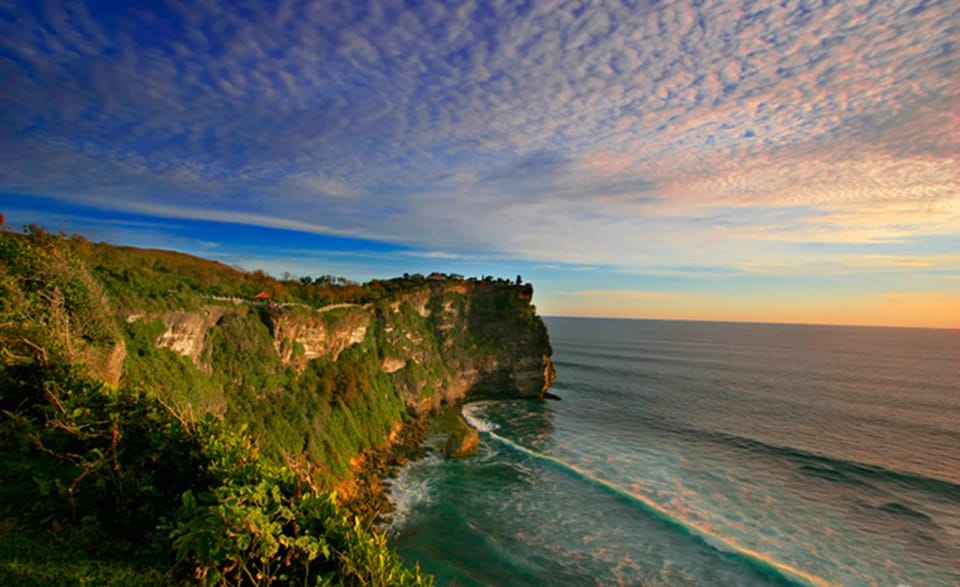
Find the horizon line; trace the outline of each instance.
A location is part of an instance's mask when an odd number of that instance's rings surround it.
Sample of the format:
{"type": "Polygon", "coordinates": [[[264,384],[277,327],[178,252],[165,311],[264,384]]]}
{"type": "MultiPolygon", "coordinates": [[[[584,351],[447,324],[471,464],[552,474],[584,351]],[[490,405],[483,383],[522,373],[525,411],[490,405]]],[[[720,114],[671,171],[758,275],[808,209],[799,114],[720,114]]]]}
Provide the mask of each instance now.
{"type": "Polygon", "coordinates": [[[669,322],[696,322],[716,324],[745,324],[779,326],[804,326],[862,328],[883,328],[960,331],[960,326],[916,326],[885,324],[828,323],[824,322],[784,322],[757,320],[731,320],[696,318],[675,318],[628,316],[601,316],[579,315],[541,314],[542,318],[590,319],[607,320],[623,320],[669,322]]]}

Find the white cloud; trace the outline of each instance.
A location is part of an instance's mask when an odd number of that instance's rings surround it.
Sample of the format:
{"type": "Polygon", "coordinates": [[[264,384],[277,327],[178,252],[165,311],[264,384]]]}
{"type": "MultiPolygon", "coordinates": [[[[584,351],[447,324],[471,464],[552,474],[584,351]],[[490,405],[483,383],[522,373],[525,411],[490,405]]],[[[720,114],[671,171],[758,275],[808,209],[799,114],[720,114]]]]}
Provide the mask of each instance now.
{"type": "Polygon", "coordinates": [[[104,15],[77,5],[22,3],[0,22],[0,77],[8,81],[0,100],[0,189],[25,194],[48,194],[107,207],[173,217],[227,221],[379,239],[457,254],[482,250],[537,260],[632,267],[686,263],[739,267],[758,262],[756,242],[862,244],[909,242],[960,232],[960,93],[956,3],[842,2],[817,7],[791,2],[762,5],[722,0],[701,3],[640,3],[634,10],[610,2],[584,10],[574,1],[534,2],[532,6],[425,3],[414,10],[397,1],[331,3],[303,0],[239,9],[228,0],[205,0],[104,15]],[[771,223],[770,210],[805,211],[771,223]],[[725,217],[731,207],[740,210],[733,225],[725,217]]]}

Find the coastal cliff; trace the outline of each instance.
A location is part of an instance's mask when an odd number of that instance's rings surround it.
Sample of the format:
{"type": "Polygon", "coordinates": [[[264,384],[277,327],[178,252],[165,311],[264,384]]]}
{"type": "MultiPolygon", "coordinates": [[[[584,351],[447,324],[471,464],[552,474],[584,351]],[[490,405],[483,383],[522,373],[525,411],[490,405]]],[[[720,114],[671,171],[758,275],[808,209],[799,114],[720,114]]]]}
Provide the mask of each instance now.
{"type": "Polygon", "coordinates": [[[164,328],[152,339],[155,345],[189,359],[200,370],[210,374],[215,330],[255,314],[266,334],[272,339],[272,348],[282,364],[301,374],[316,360],[336,362],[344,350],[355,347],[376,357],[380,370],[391,377],[405,406],[415,414],[430,412],[448,404],[468,399],[520,397],[542,398],[555,378],[547,330],[530,303],[533,287],[496,283],[459,281],[432,283],[380,303],[324,309],[246,305],[206,305],[197,310],[136,313],[125,316],[126,323],[159,321],[164,328]]]}
{"type": "Polygon", "coordinates": [[[289,583],[306,584],[319,577],[342,585],[428,585],[432,582],[391,552],[383,535],[358,522],[333,490],[349,484],[360,463],[383,456],[377,449],[393,442],[413,444],[426,416],[444,406],[475,398],[543,398],[555,378],[546,328],[532,305],[533,286],[503,279],[412,275],[360,284],[329,276],[281,280],[177,253],[119,247],[46,232],[32,225],[22,234],[0,230],[0,501],[8,506],[0,515],[0,571],[27,584],[81,584],[191,584],[289,583]]]}
{"type": "Polygon", "coordinates": [[[29,238],[4,234],[10,260],[26,263],[18,269],[47,278],[51,303],[35,321],[48,324],[44,346],[63,348],[69,362],[83,366],[90,375],[117,386],[147,389],[178,409],[197,415],[208,413],[249,431],[267,454],[279,460],[297,460],[321,486],[333,486],[351,475],[351,460],[363,450],[385,443],[401,422],[468,399],[543,398],[555,378],[547,329],[532,304],[533,286],[515,281],[463,278],[459,276],[410,276],[358,286],[335,278],[278,281],[263,274],[238,271],[221,264],[174,253],[125,248],[55,237],[41,232],[29,238]]]}
{"type": "Polygon", "coordinates": [[[339,304],[334,308],[252,303],[206,304],[192,311],[135,312],[124,316],[128,345],[138,351],[129,355],[121,382],[148,385],[166,392],[172,401],[246,426],[260,436],[265,450],[280,457],[299,459],[323,485],[336,484],[352,475],[354,457],[366,449],[383,444],[405,419],[425,415],[448,405],[472,399],[513,398],[543,398],[555,377],[547,331],[531,303],[532,286],[480,281],[453,280],[429,282],[385,299],[363,304],[339,304]],[[261,417],[250,423],[251,413],[261,417]]]}

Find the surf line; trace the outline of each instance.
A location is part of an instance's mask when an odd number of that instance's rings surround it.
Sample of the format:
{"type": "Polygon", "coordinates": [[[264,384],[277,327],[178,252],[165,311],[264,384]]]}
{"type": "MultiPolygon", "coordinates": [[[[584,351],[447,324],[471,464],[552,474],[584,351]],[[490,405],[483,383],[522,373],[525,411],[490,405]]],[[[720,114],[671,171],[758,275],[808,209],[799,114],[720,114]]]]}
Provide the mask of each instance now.
{"type": "MultiPolygon", "coordinates": [[[[815,587],[843,587],[839,584],[833,583],[802,570],[771,558],[755,550],[745,547],[730,539],[700,526],[679,519],[664,508],[648,498],[631,492],[615,484],[593,476],[576,466],[555,457],[538,452],[523,446],[492,431],[490,426],[482,426],[482,430],[505,445],[539,460],[547,461],[561,468],[570,471],[587,480],[603,487],[616,494],[637,502],[656,513],[667,521],[678,525],[699,538],[709,545],[711,541],[720,543],[728,550],[753,560],[763,566],[781,572],[787,580],[799,580],[815,587]]],[[[465,415],[472,425],[475,417],[465,415]]]]}

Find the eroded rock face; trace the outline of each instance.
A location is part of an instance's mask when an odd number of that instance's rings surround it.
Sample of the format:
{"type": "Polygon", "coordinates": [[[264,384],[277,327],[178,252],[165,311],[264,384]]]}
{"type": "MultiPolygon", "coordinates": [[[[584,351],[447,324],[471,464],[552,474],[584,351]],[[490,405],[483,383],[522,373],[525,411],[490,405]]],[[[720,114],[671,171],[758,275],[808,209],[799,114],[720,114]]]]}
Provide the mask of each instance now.
{"type": "Polygon", "coordinates": [[[435,410],[446,404],[467,399],[514,397],[542,398],[556,377],[550,357],[552,353],[546,329],[531,303],[532,287],[474,282],[458,282],[454,284],[441,284],[409,294],[394,302],[378,315],[384,334],[384,344],[390,356],[409,360],[405,367],[397,369],[399,363],[391,362],[392,372],[398,376],[398,388],[407,406],[417,413],[435,410]],[[417,370],[417,377],[403,378],[406,370],[417,370]]]}
{"type": "Polygon", "coordinates": [[[406,366],[406,360],[395,357],[385,357],[381,363],[381,370],[387,373],[395,373],[406,366]]]}
{"type": "MultiPolygon", "coordinates": [[[[389,375],[407,408],[422,414],[465,399],[521,397],[542,398],[556,377],[546,328],[531,303],[532,287],[496,284],[491,282],[437,282],[377,305],[340,307],[332,311],[314,310],[304,307],[286,308],[259,314],[264,327],[270,331],[276,352],[283,362],[302,371],[310,361],[322,358],[335,362],[344,350],[354,345],[364,345],[364,353],[374,353],[382,372],[389,375]]],[[[189,358],[202,369],[209,369],[200,363],[210,339],[210,329],[228,314],[251,312],[250,307],[210,305],[197,312],[170,312],[131,316],[128,320],[161,318],[166,328],[155,343],[189,358]]]]}
{"type": "Polygon", "coordinates": [[[465,428],[459,428],[450,435],[445,446],[445,455],[449,458],[459,458],[476,455],[479,444],[479,434],[477,430],[471,427],[465,425],[465,428]]]}
{"type": "Polygon", "coordinates": [[[341,352],[349,346],[363,342],[366,338],[371,318],[369,309],[358,308],[338,309],[336,314],[301,309],[280,312],[271,317],[273,334],[277,351],[285,363],[303,367],[307,361],[321,357],[327,357],[335,361],[341,352]]]}
{"type": "Polygon", "coordinates": [[[200,359],[208,339],[208,331],[231,309],[220,306],[212,305],[204,307],[200,312],[163,312],[158,314],[140,315],[128,317],[128,321],[139,319],[152,319],[159,318],[164,324],[165,330],[155,341],[156,345],[162,348],[167,348],[181,355],[188,357],[196,364],[202,367],[200,359]]]}

